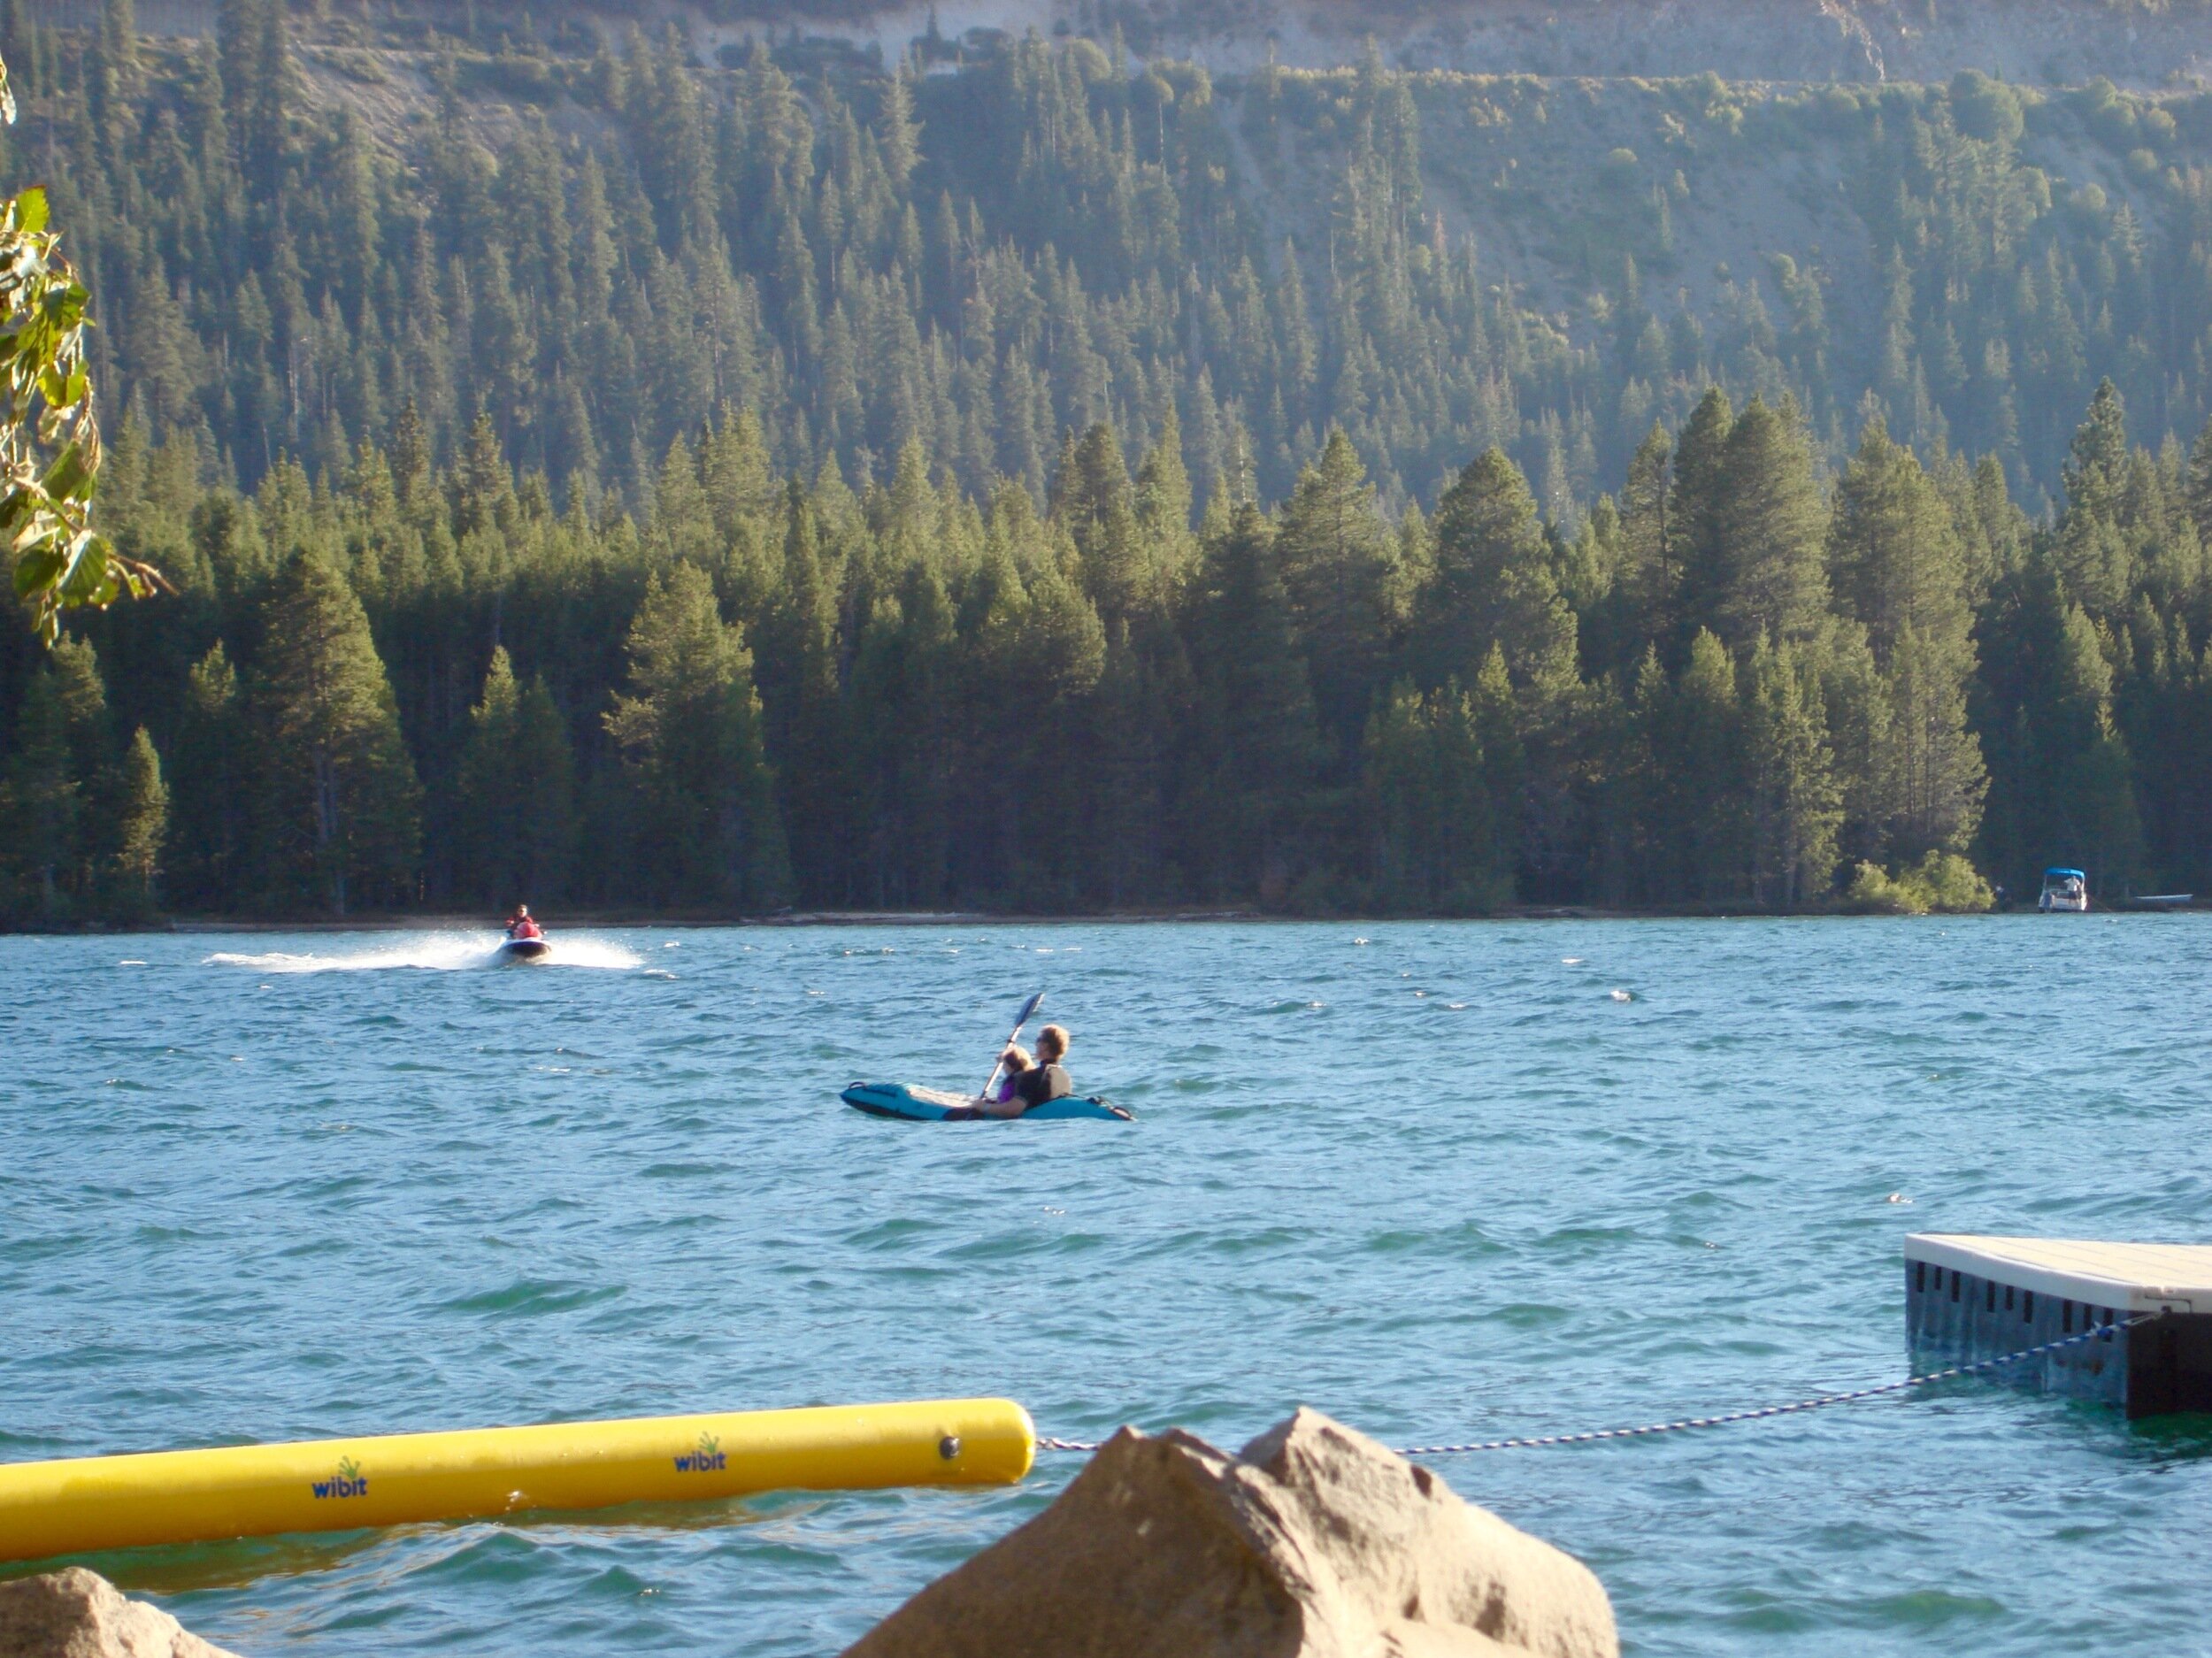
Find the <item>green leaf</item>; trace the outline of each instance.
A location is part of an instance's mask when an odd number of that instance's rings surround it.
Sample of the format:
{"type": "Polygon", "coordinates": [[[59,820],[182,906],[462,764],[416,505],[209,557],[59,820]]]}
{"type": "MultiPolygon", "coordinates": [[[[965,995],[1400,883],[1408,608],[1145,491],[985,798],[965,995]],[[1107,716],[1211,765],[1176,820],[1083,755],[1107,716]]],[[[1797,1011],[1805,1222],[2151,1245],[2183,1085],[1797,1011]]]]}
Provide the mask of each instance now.
{"type": "Polygon", "coordinates": [[[27,234],[35,234],[44,230],[50,221],[50,211],[44,188],[34,186],[23,191],[14,201],[20,229],[27,234]]]}
{"type": "Polygon", "coordinates": [[[59,586],[64,603],[71,606],[105,605],[116,598],[118,585],[105,538],[88,531],[77,537],[59,586]]]}
{"type": "Polygon", "coordinates": [[[59,548],[49,545],[25,553],[19,560],[14,573],[14,586],[19,597],[27,598],[52,586],[59,577],[66,561],[65,554],[59,548]]]}
{"type": "Polygon", "coordinates": [[[61,449],[41,481],[48,496],[58,501],[73,499],[89,495],[88,484],[93,473],[84,462],[81,445],[73,441],[61,449]]]}

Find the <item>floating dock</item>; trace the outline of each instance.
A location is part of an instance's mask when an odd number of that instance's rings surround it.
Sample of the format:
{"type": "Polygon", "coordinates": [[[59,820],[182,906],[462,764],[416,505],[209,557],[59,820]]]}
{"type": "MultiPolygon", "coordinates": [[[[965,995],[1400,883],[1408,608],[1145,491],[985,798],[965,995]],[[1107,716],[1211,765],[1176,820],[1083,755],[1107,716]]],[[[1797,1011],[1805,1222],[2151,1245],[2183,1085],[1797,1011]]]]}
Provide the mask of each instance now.
{"type": "Polygon", "coordinates": [[[856,1490],[904,1485],[1017,1484],[1029,1470],[1035,1439],[1027,1413],[1010,1400],[967,1399],[548,1424],[206,1448],[0,1465],[0,1562],[112,1548],[493,1516],[534,1509],[588,1509],[635,1501],[726,1499],[777,1490],[856,1490]]]}
{"type": "Polygon", "coordinates": [[[1913,1234],[1904,1243],[1909,1336],[1915,1351],[1964,1362],[1992,1358],[2097,1330],[2101,1334],[2022,1362],[2016,1379],[2067,1395],[2123,1406],[2129,1418],[2212,1409],[2212,1245],[2153,1244],[1953,1234],[1913,1234]]]}

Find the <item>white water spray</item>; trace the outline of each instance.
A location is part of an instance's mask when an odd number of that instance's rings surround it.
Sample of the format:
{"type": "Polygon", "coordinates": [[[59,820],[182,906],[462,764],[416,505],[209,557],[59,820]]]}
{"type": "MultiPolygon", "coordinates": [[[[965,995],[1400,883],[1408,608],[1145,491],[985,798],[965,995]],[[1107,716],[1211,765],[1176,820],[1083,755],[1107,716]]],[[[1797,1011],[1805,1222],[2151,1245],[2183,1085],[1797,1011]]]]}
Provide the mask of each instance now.
{"type": "Polygon", "coordinates": [[[641,957],[626,945],[592,934],[564,933],[553,937],[550,954],[534,963],[503,963],[499,956],[500,934],[472,931],[405,934],[364,948],[342,948],[327,953],[216,953],[205,958],[206,964],[241,967],[259,972],[289,974],[409,969],[423,971],[461,971],[507,965],[519,971],[548,967],[573,967],[627,971],[641,966],[641,957]]]}

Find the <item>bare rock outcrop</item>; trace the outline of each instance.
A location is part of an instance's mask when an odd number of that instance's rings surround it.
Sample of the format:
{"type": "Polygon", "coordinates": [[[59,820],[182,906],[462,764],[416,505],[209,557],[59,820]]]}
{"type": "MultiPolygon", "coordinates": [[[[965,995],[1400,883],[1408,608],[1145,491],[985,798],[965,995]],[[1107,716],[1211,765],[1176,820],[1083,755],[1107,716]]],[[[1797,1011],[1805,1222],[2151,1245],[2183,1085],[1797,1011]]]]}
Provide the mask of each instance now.
{"type": "Polygon", "coordinates": [[[1112,1437],[1050,1508],[916,1595],[849,1649],[846,1658],[1613,1658],[1619,1649],[1609,1602],[1597,1577],[1575,1559],[1460,1499],[1432,1474],[1321,1414],[1303,1409],[1232,1457],[1179,1429],[1154,1438],[1127,1428],[1112,1437]]]}
{"type": "Polygon", "coordinates": [[[73,1567],[59,1571],[0,1584],[0,1658],[236,1658],[183,1629],[173,1616],[145,1602],[129,1599],[102,1576],[82,1567],[73,1567]]]}

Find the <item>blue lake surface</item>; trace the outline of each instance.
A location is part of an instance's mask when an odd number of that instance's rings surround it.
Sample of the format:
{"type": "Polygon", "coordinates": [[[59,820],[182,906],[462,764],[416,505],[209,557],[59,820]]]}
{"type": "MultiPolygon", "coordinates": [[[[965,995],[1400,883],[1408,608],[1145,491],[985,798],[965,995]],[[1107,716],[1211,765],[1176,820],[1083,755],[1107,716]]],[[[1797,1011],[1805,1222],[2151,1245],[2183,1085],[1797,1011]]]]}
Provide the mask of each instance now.
{"type": "MultiPolygon", "coordinates": [[[[2205,1151],[2212,1125],[2212,920],[2197,915],[1931,920],[664,929],[556,936],[571,965],[491,968],[489,933],[0,939],[0,1460],[611,1416],[976,1393],[1018,1398],[1048,1435],[1183,1425],[1233,1447],[1303,1401],[1395,1445],[1614,1426],[1776,1402],[1907,1375],[1900,1240],[1916,1229],[2195,1241],[2212,1236],[2205,1151]],[[917,1125],[872,1120],[835,1100],[856,1077],[975,1086],[1025,992],[1073,1030],[1076,1082],[1134,1107],[1138,1123],[917,1125]]],[[[1437,1459],[1454,1488],[1592,1563],[1640,1655],[2212,1652],[2198,1580],[2212,1525],[2212,1422],[2128,1424],[2108,1409],[1957,1383],[1801,1416],[1651,1439],[1437,1459]]],[[[833,1654],[918,1587],[1048,1502],[1078,1463],[1049,1454],[1018,1490],[817,1495],[107,1554],[87,1561],[249,1658],[361,1654],[833,1654]]]]}

